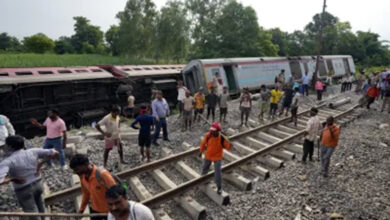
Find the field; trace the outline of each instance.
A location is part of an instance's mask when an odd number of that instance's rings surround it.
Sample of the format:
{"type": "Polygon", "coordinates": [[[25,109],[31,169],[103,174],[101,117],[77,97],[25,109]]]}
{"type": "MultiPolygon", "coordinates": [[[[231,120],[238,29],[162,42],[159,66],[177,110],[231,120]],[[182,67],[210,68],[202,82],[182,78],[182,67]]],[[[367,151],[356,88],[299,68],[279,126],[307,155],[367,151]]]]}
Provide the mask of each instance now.
{"type": "Polygon", "coordinates": [[[0,54],[0,68],[15,67],[37,67],[48,66],[52,67],[57,66],[83,66],[102,65],[106,64],[113,65],[140,64],[156,64],[155,60],[136,60],[132,58],[122,57],[116,57],[107,55],[87,54],[67,54],[63,55],[51,54],[27,54],[23,53],[21,54],[0,54]]]}

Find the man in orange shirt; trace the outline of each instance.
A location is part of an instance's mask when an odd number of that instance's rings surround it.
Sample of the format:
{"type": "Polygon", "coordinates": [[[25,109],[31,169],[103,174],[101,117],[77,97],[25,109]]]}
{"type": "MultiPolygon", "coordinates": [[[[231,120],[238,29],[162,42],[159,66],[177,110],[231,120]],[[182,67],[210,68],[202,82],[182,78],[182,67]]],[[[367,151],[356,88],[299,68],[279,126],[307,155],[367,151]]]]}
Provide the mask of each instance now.
{"type": "Polygon", "coordinates": [[[339,126],[335,125],[334,122],[334,118],[331,116],[327,118],[326,124],[322,131],[321,138],[321,146],[322,144],[321,153],[321,161],[322,165],[321,172],[324,177],[328,177],[328,170],[331,156],[338,144],[340,130],[339,126]]]}
{"type": "Polygon", "coordinates": [[[211,163],[214,163],[214,172],[215,182],[217,186],[217,193],[220,194],[222,193],[222,174],[221,167],[222,163],[223,149],[231,150],[231,147],[228,141],[220,134],[221,126],[218,122],[214,122],[211,127],[209,132],[205,135],[201,143],[200,148],[200,157],[204,151],[206,151],[202,169],[202,175],[205,175],[208,171],[210,167],[211,163]]]}
{"type": "MultiPolygon", "coordinates": [[[[108,188],[116,184],[115,180],[112,176],[109,171],[99,168],[95,165],[90,164],[88,158],[84,155],[80,154],[76,154],[70,161],[70,167],[80,178],[82,194],[82,200],[80,208],[78,212],[82,214],[91,199],[90,213],[108,213],[109,211],[105,195],[108,188]]],[[[108,217],[92,217],[91,220],[106,220],[108,217]]]]}
{"type": "Polygon", "coordinates": [[[377,84],[373,84],[375,85],[370,86],[366,93],[367,101],[367,109],[370,109],[370,106],[375,100],[379,95],[380,94],[380,90],[377,88],[377,84]]]}

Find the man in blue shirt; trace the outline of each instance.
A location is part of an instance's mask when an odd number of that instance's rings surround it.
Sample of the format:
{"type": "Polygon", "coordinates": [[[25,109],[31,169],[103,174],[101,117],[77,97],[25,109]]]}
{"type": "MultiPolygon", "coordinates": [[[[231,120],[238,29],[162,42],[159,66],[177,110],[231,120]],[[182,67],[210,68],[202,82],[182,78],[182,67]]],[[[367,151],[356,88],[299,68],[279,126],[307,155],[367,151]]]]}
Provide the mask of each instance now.
{"type": "Polygon", "coordinates": [[[169,115],[169,108],[168,104],[164,98],[162,96],[162,92],[157,90],[156,94],[156,98],[152,103],[152,107],[153,115],[156,121],[156,127],[152,143],[156,146],[160,146],[157,142],[158,137],[159,139],[159,134],[162,126],[163,130],[163,140],[168,141],[169,141],[168,136],[167,126],[166,119],[167,115],[169,115]]]}
{"type": "Polygon", "coordinates": [[[303,91],[303,95],[305,95],[305,92],[307,97],[309,93],[309,85],[310,77],[308,76],[308,72],[306,71],[304,76],[302,76],[303,91]]]}
{"type": "Polygon", "coordinates": [[[138,122],[140,125],[140,129],[138,139],[138,144],[139,142],[141,157],[142,155],[141,161],[143,161],[145,157],[144,154],[144,147],[146,147],[147,161],[150,162],[150,155],[151,135],[151,127],[153,131],[154,125],[154,117],[150,115],[147,114],[147,107],[145,106],[141,106],[140,113],[140,115],[136,117],[136,120],[132,122],[131,127],[135,129],[139,129],[139,128],[135,126],[138,122]]]}

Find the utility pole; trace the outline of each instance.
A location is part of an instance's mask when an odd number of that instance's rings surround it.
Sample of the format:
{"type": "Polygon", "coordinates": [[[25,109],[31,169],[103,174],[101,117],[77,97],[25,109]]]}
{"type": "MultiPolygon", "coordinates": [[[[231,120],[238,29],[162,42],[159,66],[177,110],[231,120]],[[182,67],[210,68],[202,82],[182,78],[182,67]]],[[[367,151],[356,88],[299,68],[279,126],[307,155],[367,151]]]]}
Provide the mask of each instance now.
{"type": "Polygon", "coordinates": [[[323,27],[324,26],[323,23],[326,6],[326,0],[324,0],[323,4],[323,8],[322,12],[320,16],[320,31],[317,43],[317,53],[315,70],[313,74],[312,83],[312,87],[313,89],[316,81],[317,81],[319,69],[320,62],[321,48],[322,43],[323,27]]]}

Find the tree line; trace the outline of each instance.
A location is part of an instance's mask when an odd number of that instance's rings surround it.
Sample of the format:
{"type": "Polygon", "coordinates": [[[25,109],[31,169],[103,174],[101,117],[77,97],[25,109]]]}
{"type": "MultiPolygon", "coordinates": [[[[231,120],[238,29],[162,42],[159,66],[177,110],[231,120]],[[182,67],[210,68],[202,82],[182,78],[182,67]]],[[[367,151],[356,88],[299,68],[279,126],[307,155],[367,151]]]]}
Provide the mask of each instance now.
{"type": "Polygon", "coordinates": [[[192,59],[201,58],[234,57],[283,56],[316,55],[316,47],[320,26],[321,16],[323,16],[323,39],[321,47],[321,54],[348,54],[353,56],[357,64],[364,66],[382,66],[390,65],[390,52],[387,42],[379,41],[379,34],[368,31],[361,31],[353,32],[349,22],[341,21],[335,16],[327,12],[314,15],[312,20],[303,29],[289,33],[278,28],[266,29],[259,25],[256,12],[252,7],[243,5],[235,0],[170,0],[158,11],[152,0],[128,0],[124,9],[116,15],[120,25],[112,25],[105,33],[95,26],[85,17],[74,17],[75,22],[74,27],[75,34],[71,36],[63,36],[56,40],[53,40],[41,33],[26,37],[21,41],[5,33],[0,34],[0,51],[44,53],[49,52],[60,54],[84,53],[89,54],[109,54],[115,56],[125,56],[140,59],[153,59],[159,62],[185,62],[192,59]]]}

